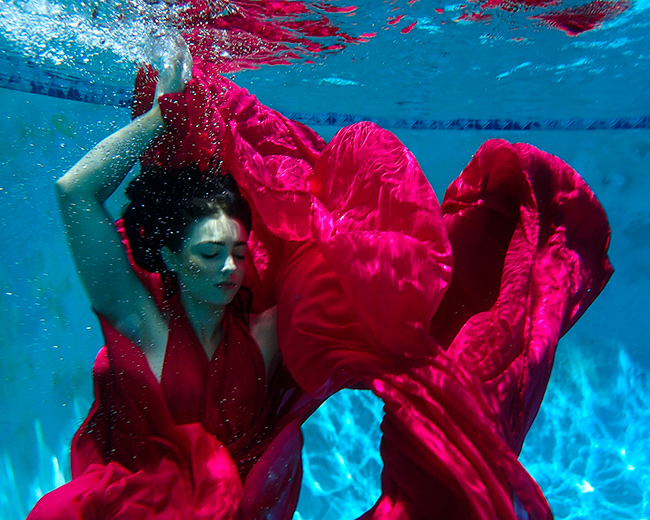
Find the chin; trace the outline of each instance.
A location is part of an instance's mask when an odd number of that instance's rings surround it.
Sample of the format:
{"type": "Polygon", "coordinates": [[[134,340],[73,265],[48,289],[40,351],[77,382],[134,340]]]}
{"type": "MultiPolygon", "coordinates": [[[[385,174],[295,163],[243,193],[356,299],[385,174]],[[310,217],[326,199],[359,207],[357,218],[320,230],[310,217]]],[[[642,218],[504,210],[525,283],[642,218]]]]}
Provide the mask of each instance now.
{"type": "Polygon", "coordinates": [[[238,291],[233,291],[232,294],[228,295],[223,295],[223,297],[212,300],[211,303],[215,305],[225,306],[230,304],[234,299],[238,291]]]}

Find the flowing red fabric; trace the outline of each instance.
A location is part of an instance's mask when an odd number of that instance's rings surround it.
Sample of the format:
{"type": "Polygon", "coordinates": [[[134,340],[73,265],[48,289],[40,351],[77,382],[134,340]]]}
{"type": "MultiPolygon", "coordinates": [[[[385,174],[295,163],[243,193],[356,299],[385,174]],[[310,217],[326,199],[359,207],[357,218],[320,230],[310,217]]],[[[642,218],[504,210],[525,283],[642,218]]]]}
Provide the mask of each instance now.
{"type": "Polygon", "coordinates": [[[217,65],[221,74],[246,68],[256,68],[263,64],[288,64],[299,59],[312,58],[320,53],[343,49],[346,45],[362,43],[374,35],[368,34],[353,36],[342,31],[332,16],[337,13],[350,15],[357,9],[353,6],[336,6],[331,4],[298,1],[282,2],[275,0],[180,0],[175,3],[176,16],[173,23],[179,28],[193,56],[217,65]]]}
{"type": "MultiPolygon", "coordinates": [[[[132,414],[144,436],[129,441],[144,464],[132,467],[102,458],[102,471],[95,476],[92,463],[68,487],[92,485],[111,507],[140,507],[143,484],[123,485],[123,500],[110,487],[127,471],[162,489],[177,476],[165,469],[169,461],[177,474],[192,471],[182,486],[147,497],[159,515],[201,519],[212,507],[211,518],[289,518],[294,510],[299,478],[299,424],[319,402],[343,387],[368,387],[386,403],[381,451],[384,462],[381,497],[363,519],[539,520],[553,517],[537,485],[516,458],[537,411],[547,384],[558,339],[576,321],[602,289],[612,271],[606,255],[610,232],[603,210],[579,175],[561,160],[527,145],[495,140],[486,142],[448,191],[441,206],[412,154],[393,134],[367,122],[341,129],[328,145],[309,128],[285,118],[219,75],[214,66],[196,59],[193,79],[183,94],[165,96],[159,101],[170,130],[142,161],[177,166],[194,162],[207,169],[218,161],[233,175],[254,211],[248,284],[260,309],[277,303],[279,339],[288,376],[271,395],[277,397],[262,420],[243,423],[242,436],[254,437],[257,423],[270,430],[256,449],[247,442],[237,451],[216,441],[221,433],[196,423],[178,424],[156,385],[131,346],[123,359],[100,357],[96,371],[111,370],[119,388],[120,367],[136,372],[128,395],[98,395],[113,411],[143,401],[132,414]],[[158,426],[169,434],[161,441],[154,434],[158,426]]],[[[134,114],[142,113],[151,103],[153,84],[146,73],[140,75],[134,114]]],[[[104,439],[91,427],[87,461],[104,439]]]]}
{"type": "Polygon", "coordinates": [[[222,340],[212,359],[208,359],[185,314],[178,294],[165,301],[163,283],[158,275],[145,272],[134,265],[135,270],[170,319],[168,343],[160,383],[156,380],[142,351],[99,316],[107,344],[99,353],[94,366],[95,401],[88,416],[74,437],[71,449],[72,481],[41,498],[28,519],[183,519],[212,520],[268,518],[290,519],[297,504],[302,470],[300,423],[321,403],[299,390],[283,366],[268,383],[261,354],[247,327],[232,308],[224,316],[222,340]]]}
{"type": "Polygon", "coordinates": [[[278,303],[278,330],[284,359],[297,383],[313,396],[324,398],[345,386],[363,384],[384,400],[382,497],[364,519],[548,519],[553,515],[538,487],[516,458],[541,402],[550,374],[557,342],[599,293],[613,271],[606,257],[610,231],[602,208],[580,176],[564,162],[529,145],[493,140],[486,142],[447,192],[441,208],[414,157],[394,135],[368,122],[344,128],[326,145],[315,133],[260,104],[254,97],[217,74],[210,64],[197,61],[194,78],[185,93],[162,98],[163,115],[173,128],[148,160],[178,164],[222,160],[254,208],[254,257],[259,258],[257,288],[278,303]]]}

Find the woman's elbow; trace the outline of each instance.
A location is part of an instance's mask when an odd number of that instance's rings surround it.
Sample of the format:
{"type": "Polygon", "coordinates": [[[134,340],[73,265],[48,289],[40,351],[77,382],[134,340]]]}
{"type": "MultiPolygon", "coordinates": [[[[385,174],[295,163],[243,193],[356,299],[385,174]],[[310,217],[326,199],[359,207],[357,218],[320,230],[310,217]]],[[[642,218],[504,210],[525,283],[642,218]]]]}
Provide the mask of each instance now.
{"type": "Polygon", "coordinates": [[[76,198],[84,199],[88,199],[88,194],[82,192],[86,191],[82,182],[81,182],[74,168],[55,181],[54,185],[56,194],[60,201],[66,200],[70,201],[76,198]]]}
{"type": "Polygon", "coordinates": [[[71,194],[71,189],[70,182],[68,178],[69,173],[57,179],[54,184],[55,192],[59,199],[63,199],[71,194]]]}
{"type": "Polygon", "coordinates": [[[78,186],[75,186],[69,177],[69,173],[55,181],[54,185],[54,189],[59,207],[64,215],[76,215],[79,208],[87,204],[88,197],[81,193],[78,186]]]}

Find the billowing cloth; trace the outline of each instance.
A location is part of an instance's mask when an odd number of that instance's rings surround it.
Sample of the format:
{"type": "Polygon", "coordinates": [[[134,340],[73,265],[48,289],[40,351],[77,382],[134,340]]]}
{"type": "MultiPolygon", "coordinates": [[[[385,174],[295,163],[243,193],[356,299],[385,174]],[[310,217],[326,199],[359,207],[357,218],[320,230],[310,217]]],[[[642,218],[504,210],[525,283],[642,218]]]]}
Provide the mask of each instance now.
{"type": "Polygon", "coordinates": [[[222,340],[212,359],[208,358],[183,310],[179,294],[166,301],[160,276],[135,268],[142,280],[156,298],[161,309],[170,317],[169,336],[160,383],[155,378],[142,351],[99,316],[107,344],[98,354],[94,367],[95,401],[88,416],[74,437],[71,449],[73,481],[41,498],[28,519],[206,519],[262,518],[267,512],[273,518],[290,519],[296,505],[300,486],[302,437],[299,429],[303,415],[309,415],[319,403],[299,390],[282,367],[267,384],[264,363],[258,347],[244,323],[230,307],[226,311],[222,327],[222,340]]]}
{"type": "Polygon", "coordinates": [[[253,248],[257,275],[253,289],[278,303],[278,329],[284,359],[296,381],[313,396],[323,398],[345,386],[364,384],[384,400],[382,496],[366,518],[514,519],[526,512],[529,518],[548,518],[552,515],[538,487],[516,459],[543,396],[559,337],[574,323],[603,287],[612,271],[606,257],[609,232],[604,212],[582,180],[562,161],[525,144],[512,145],[498,140],[487,142],[448,191],[440,211],[433,192],[410,152],[391,134],[367,122],[342,129],[327,146],[315,133],[267,108],[199,60],[192,83],[184,94],[164,97],[160,107],[173,130],[148,159],[165,163],[197,162],[207,168],[216,158],[223,161],[255,209],[253,248]]]}
{"type": "Polygon", "coordinates": [[[313,397],[324,398],[346,385],[366,386],[384,400],[382,497],[364,519],[545,519],[553,517],[540,489],[516,459],[537,411],[547,384],[558,339],[575,322],[602,289],[612,271],[606,256],[610,233],[603,210],[579,175],[561,160],[527,145],[495,140],[486,142],[448,191],[441,207],[413,156],[395,136],[367,122],[342,129],[327,146],[313,131],[260,104],[254,97],[216,74],[211,65],[197,60],[193,80],[184,94],[163,97],[160,105],[172,130],[147,159],[178,165],[194,161],[206,167],[221,159],[255,210],[253,248],[257,271],[255,290],[278,303],[278,330],[284,360],[298,384],[313,397]]]}
{"type": "MultiPolygon", "coordinates": [[[[221,160],[253,207],[253,231],[250,239],[251,265],[246,282],[253,292],[253,305],[260,310],[277,303],[279,339],[284,361],[277,384],[260,412],[254,396],[245,399],[251,410],[228,418],[242,422],[233,436],[248,439],[235,449],[219,424],[181,423],[132,345],[124,345],[107,331],[107,343],[116,345],[116,355],[100,355],[95,375],[110,374],[98,388],[98,400],[107,404],[111,416],[134,418],[136,431],[144,434],[113,445],[107,436],[127,425],[97,426],[97,404],[73,445],[73,453],[82,454],[81,475],[68,484],[72,497],[78,489],[91,490],[89,518],[120,518],[121,510],[130,518],[263,518],[291,518],[300,477],[298,426],[320,401],[344,387],[367,387],[384,400],[382,496],[363,519],[489,520],[546,519],[553,517],[540,489],[516,459],[547,385],[558,339],[575,322],[601,290],[612,272],[606,254],[610,232],[603,210],[579,175],[559,159],[527,145],[495,140],[486,142],[448,191],[441,206],[412,154],[393,134],[367,122],[344,128],[327,144],[311,130],[260,104],[254,97],[218,75],[214,66],[196,59],[193,79],[184,93],[165,96],[159,101],[170,130],[142,160],[176,167],[193,161],[206,170],[221,160]],[[132,450],[126,460],[113,461],[111,449],[132,450]]],[[[142,113],[151,103],[154,84],[142,73],[133,112],[142,113]]],[[[256,362],[229,360],[234,366],[256,362]]],[[[187,421],[195,421],[196,411],[188,412],[187,421]]]]}

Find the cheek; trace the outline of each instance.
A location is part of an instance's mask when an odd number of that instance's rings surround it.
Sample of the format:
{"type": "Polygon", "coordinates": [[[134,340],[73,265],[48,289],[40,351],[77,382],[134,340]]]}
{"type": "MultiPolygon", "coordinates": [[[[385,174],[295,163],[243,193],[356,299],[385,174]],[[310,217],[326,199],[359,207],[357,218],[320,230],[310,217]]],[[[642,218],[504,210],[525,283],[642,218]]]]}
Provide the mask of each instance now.
{"type": "Polygon", "coordinates": [[[188,275],[192,276],[196,276],[200,274],[202,270],[203,270],[201,265],[194,261],[193,260],[189,260],[186,265],[186,269],[185,270],[188,275]]]}
{"type": "Polygon", "coordinates": [[[197,279],[201,278],[205,276],[209,276],[214,269],[211,269],[209,265],[206,265],[202,262],[191,259],[186,263],[185,272],[185,276],[192,279],[197,279]]]}

